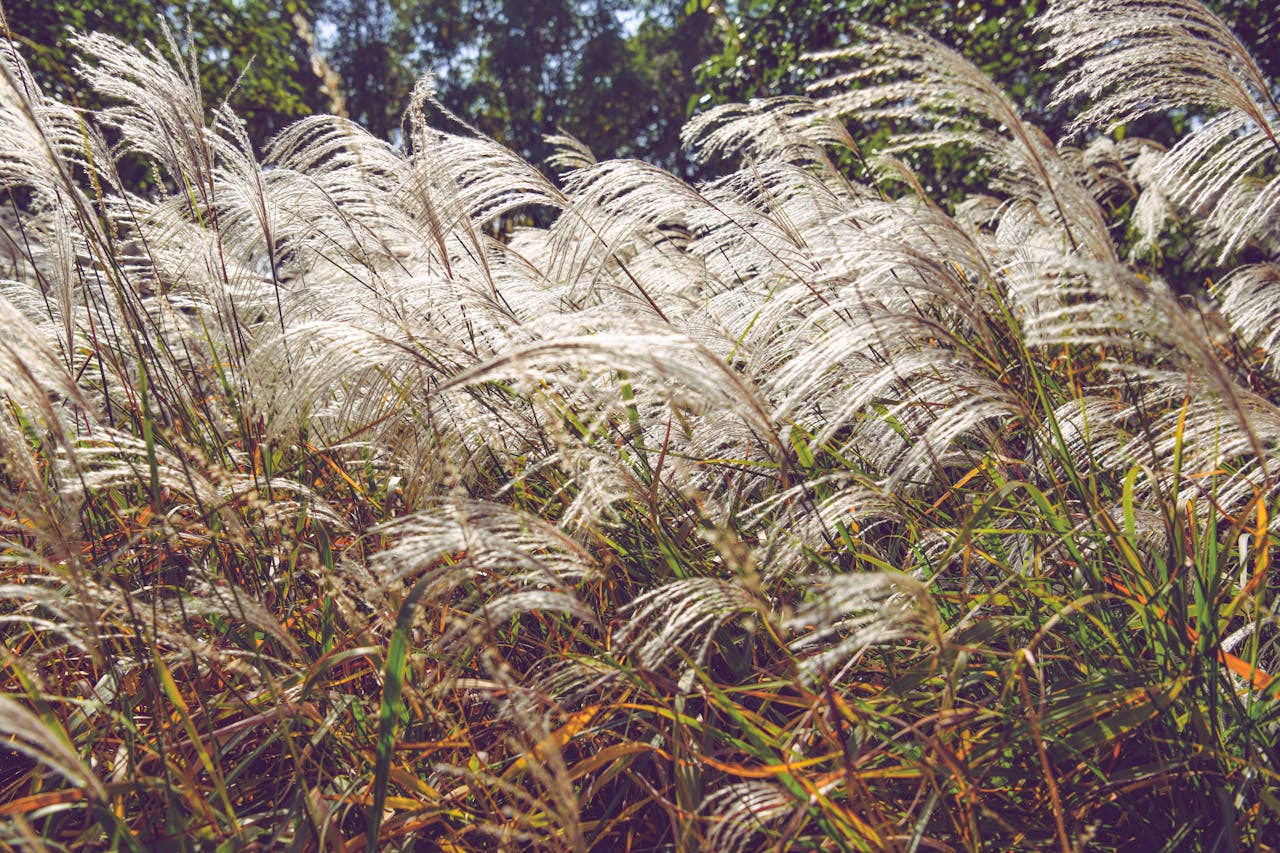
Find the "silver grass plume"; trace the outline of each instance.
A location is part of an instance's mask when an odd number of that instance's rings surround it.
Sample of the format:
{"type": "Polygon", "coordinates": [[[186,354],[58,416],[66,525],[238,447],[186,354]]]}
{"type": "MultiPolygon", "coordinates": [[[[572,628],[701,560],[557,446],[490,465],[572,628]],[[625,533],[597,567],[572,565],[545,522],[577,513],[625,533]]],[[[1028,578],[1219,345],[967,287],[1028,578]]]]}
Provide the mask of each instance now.
{"type": "Polygon", "coordinates": [[[1205,227],[1224,259],[1250,239],[1261,239],[1273,249],[1280,181],[1276,176],[1280,155],[1280,112],[1270,82],[1229,28],[1196,0],[1070,0],[1053,4],[1038,25],[1049,31],[1055,56],[1049,67],[1077,66],[1058,83],[1055,104],[1089,100],[1071,125],[1077,132],[1092,127],[1114,127],[1160,110],[1195,107],[1220,110],[1191,131],[1163,156],[1153,173],[1162,194],[1196,216],[1206,216],[1205,227]],[[1250,176],[1259,172],[1272,176],[1259,180],[1250,176]]]}
{"type": "Polygon", "coordinates": [[[1114,250],[1100,209],[1086,193],[1042,131],[1023,119],[1009,98],[964,56],[922,33],[902,34],[867,26],[859,44],[806,57],[810,62],[819,63],[827,75],[811,87],[823,112],[831,116],[855,115],[862,119],[897,122],[903,125],[886,154],[956,144],[972,149],[992,171],[992,187],[1034,205],[1043,217],[1057,226],[1059,246],[1103,261],[1114,257],[1114,250]]]}

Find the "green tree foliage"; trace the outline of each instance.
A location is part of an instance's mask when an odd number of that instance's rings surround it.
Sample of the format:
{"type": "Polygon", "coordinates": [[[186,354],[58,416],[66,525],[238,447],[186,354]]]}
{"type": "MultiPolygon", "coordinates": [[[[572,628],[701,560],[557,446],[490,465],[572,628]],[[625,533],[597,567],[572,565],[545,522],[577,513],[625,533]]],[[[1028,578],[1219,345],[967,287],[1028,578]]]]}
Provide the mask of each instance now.
{"type": "Polygon", "coordinates": [[[262,0],[206,0],[188,5],[149,0],[122,0],[118,3],[78,3],[67,0],[9,0],[3,4],[11,26],[42,88],[71,102],[100,107],[77,81],[67,36],[73,31],[109,33],[130,43],[166,45],[167,26],[199,64],[206,100],[211,106],[228,97],[254,139],[264,140],[300,116],[333,109],[312,66],[311,51],[316,46],[337,72],[347,114],[381,139],[400,140],[404,113],[418,77],[431,73],[443,104],[461,118],[538,164],[552,152],[545,137],[563,130],[587,143],[599,156],[640,156],[671,168],[686,169],[678,133],[699,90],[695,66],[722,47],[713,16],[700,9],[652,0],[463,0],[412,3],[405,0],[292,0],[283,4],[262,0]],[[318,45],[309,43],[313,21],[318,45]]]}
{"type": "Polygon", "coordinates": [[[388,139],[397,128],[413,88],[415,74],[406,62],[411,46],[409,34],[402,24],[402,11],[389,0],[316,0],[316,14],[330,35],[321,38],[323,52],[338,73],[349,116],[377,136],[388,139]]]}
{"type": "MultiPolygon", "coordinates": [[[[821,75],[819,69],[800,60],[803,53],[833,48],[857,39],[858,28],[868,24],[894,29],[918,28],[957,48],[997,81],[1008,84],[1009,93],[1030,103],[1042,102],[1054,80],[1034,67],[1033,59],[1043,60],[1040,41],[1029,39],[1026,25],[1043,5],[1039,0],[1012,3],[1005,0],[955,0],[939,3],[922,0],[808,0],[804,2],[779,2],[775,0],[739,0],[720,9],[724,48],[701,68],[703,79],[714,96],[727,100],[797,92],[821,75]]],[[[704,0],[693,0],[692,4],[716,8],[704,0]]]]}
{"type": "Polygon", "coordinates": [[[382,137],[395,138],[416,76],[431,72],[442,102],[458,116],[537,163],[552,153],[544,138],[561,130],[581,139],[600,156],[642,156],[675,168],[682,163],[677,132],[698,89],[694,67],[719,47],[712,17],[701,10],[673,9],[668,3],[609,0],[455,0],[433,3],[409,3],[392,0],[330,0],[317,6],[319,17],[330,25],[324,47],[343,80],[351,116],[382,137]]]}
{"type": "Polygon", "coordinates": [[[49,93],[89,108],[100,106],[78,80],[69,36],[76,32],[107,33],[139,46],[145,42],[167,48],[166,28],[176,36],[179,44],[199,66],[207,106],[227,100],[245,122],[252,139],[264,140],[295,119],[328,107],[317,75],[312,71],[308,43],[299,35],[299,23],[305,25],[312,11],[304,0],[202,0],[181,4],[147,0],[113,0],[109,2],[79,2],[75,0],[3,0],[6,21],[41,86],[49,93]]]}
{"type": "MultiPolygon", "coordinates": [[[[699,66],[703,105],[785,94],[797,94],[830,71],[822,63],[806,61],[804,55],[858,42],[860,29],[868,25],[900,31],[912,29],[923,31],[961,52],[1007,93],[1027,117],[1057,139],[1068,109],[1050,106],[1052,90],[1062,71],[1043,67],[1049,56],[1044,35],[1029,24],[1045,7],[1043,0],[946,0],[800,0],[734,0],[724,4],[701,0],[690,0],[688,8],[704,8],[718,15],[723,47],[699,66]]],[[[1260,67],[1274,79],[1280,75],[1280,9],[1266,0],[1211,0],[1208,5],[1221,15],[1250,48],[1260,67]]],[[[927,187],[956,196],[985,182],[986,174],[972,158],[944,150],[913,160],[927,187]]],[[[1165,144],[1184,132],[1187,114],[1147,116],[1132,132],[1165,144]]],[[[860,125],[852,116],[854,138],[872,151],[890,137],[889,127],[860,125]]]]}
{"type": "Polygon", "coordinates": [[[717,46],[714,22],[710,15],[678,12],[668,16],[651,12],[641,20],[634,34],[624,40],[616,30],[601,28],[583,49],[582,71],[569,99],[565,127],[604,155],[645,157],[669,166],[686,165],[678,136],[692,102],[697,96],[696,63],[717,46]],[[601,103],[610,105],[608,109],[599,109],[601,103]]]}
{"type": "MultiPolygon", "coordinates": [[[[702,0],[689,0],[688,9],[703,8],[718,14],[723,34],[723,50],[708,59],[699,71],[710,95],[722,101],[796,92],[823,75],[820,66],[802,62],[801,54],[835,48],[858,38],[858,28],[868,25],[900,30],[916,27],[960,51],[1041,120],[1051,116],[1046,106],[1057,75],[1041,67],[1048,58],[1044,37],[1027,25],[1046,6],[1042,0],[948,0],[942,3],[919,0],[740,0],[723,4],[702,0]]],[[[1207,5],[1220,15],[1250,48],[1261,69],[1274,78],[1280,70],[1280,12],[1268,0],[1216,0],[1207,5]]]]}

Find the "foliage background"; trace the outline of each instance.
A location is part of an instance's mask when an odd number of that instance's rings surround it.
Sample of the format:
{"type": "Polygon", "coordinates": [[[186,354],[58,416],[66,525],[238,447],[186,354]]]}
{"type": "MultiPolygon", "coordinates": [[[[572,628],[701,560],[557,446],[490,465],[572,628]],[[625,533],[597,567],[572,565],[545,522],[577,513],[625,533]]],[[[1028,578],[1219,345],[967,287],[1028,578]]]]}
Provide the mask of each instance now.
{"type": "MultiPolygon", "coordinates": [[[[185,56],[197,62],[209,107],[228,98],[255,140],[264,140],[297,117],[333,109],[335,102],[312,58],[318,54],[335,73],[346,113],[381,138],[400,139],[403,111],[418,77],[431,73],[443,104],[452,112],[538,165],[552,152],[544,138],[561,130],[583,141],[600,157],[637,157],[691,174],[695,166],[682,151],[678,131],[694,111],[719,104],[800,92],[823,74],[822,66],[800,61],[802,54],[857,42],[862,24],[923,30],[961,51],[1008,93],[1028,117],[1056,139],[1067,108],[1047,106],[1055,76],[1040,67],[1047,58],[1043,35],[1026,25],[1042,9],[1042,1],[810,0],[456,0],[417,3],[406,0],[239,0],[71,2],[67,0],[5,0],[8,21],[43,87],[92,108],[96,102],[75,76],[66,38],[71,31],[103,32],[136,44],[166,44],[165,26],[177,34],[185,56]]],[[[1226,19],[1273,80],[1280,69],[1280,9],[1266,0],[1213,0],[1208,5],[1226,19]]],[[[916,162],[928,186],[955,197],[983,180],[961,156],[939,153],[931,163],[916,162]]],[[[1161,115],[1141,121],[1130,133],[1168,144],[1184,129],[1188,115],[1161,115]]],[[[889,128],[857,125],[854,135],[869,152],[884,144],[889,128]]]]}

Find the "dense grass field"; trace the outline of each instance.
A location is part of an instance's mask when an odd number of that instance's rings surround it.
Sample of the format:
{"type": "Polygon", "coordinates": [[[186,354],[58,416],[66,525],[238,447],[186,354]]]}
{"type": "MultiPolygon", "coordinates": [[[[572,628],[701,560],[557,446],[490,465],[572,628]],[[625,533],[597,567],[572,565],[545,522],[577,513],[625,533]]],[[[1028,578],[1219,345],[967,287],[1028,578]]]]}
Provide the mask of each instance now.
{"type": "Polygon", "coordinates": [[[78,41],[86,82],[117,106],[89,115],[40,95],[12,42],[0,51],[0,652],[0,847],[39,850],[1276,850],[1280,833],[1279,584],[1270,563],[1280,512],[1280,114],[1269,82],[1228,30],[1193,0],[1064,0],[1037,21],[1051,32],[1072,134],[1054,144],[961,56],[921,35],[868,29],[864,45],[812,58],[828,78],[807,95],[717,108],[689,121],[686,143],[723,176],[693,185],[640,161],[599,162],[574,139],[560,139],[554,179],[466,127],[421,83],[396,148],[335,117],[306,118],[273,140],[248,140],[235,116],[202,101],[193,70],[99,35],[78,41]],[[904,163],[942,145],[971,157],[986,186],[955,204],[938,202],[904,163]],[[1191,130],[1168,151],[1117,129],[1164,109],[1186,110],[1191,130]],[[894,126],[892,148],[865,158],[842,119],[894,126]]]}

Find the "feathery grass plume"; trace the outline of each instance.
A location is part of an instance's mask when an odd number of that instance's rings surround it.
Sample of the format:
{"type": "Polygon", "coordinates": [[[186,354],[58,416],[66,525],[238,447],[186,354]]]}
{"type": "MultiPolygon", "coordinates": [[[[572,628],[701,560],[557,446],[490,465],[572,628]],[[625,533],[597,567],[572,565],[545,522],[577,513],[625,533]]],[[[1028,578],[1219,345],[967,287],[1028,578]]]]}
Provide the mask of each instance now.
{"type": "Polygon", "coordinates": [[[1044,133],[1023,119],[1011,100],[975,66],[958,53],[921,33],[901,34],[867,26],[863,40],[851,47],[807,56],[808,61],[821,64],[828,74],[811,88],[823,113],[833,116],[856,115],[864,119],[900,123],[900,130],[885,154],[946,145],[960,145],[971,149],[991,172],[992,189],[1033,205],[1043,219],[1056,224],[1062,247],[1104,261],[1115,255],[1102,213],[1079,184],[1044,133]]]}
{"type": "Polygon", "coordinates": [[[1216,284],[1214,289],[1223,313],[1230,318],[1234,328],[1244,340],[1252,342],[1266,353],[1266,366],[1275,377],[1280,375],[1280,305],[1275,298],[1280,292],[1280,268],[1272,261],[1238,267],[1216,284]]]}
{"type": "Polygon", "coordinates": [[[1219,247],[1220,262],[1251,239],[1261,240],[1272,252],[1275,247],[1275,208],[1280,199],[1280,182],[1274,177],[1280,149],[1276,136],[1280,115],[1271,84],[1230,29],[1196,0],[1168,2],[1128,2],[1124,0],[1073,0],[1054,4],[1038,25],[1051,33],[1050,44],[1056,54],[1049,67],[1077,66],[1058,83],[1055,103],[1087,102],[1072,124],[1077,131],[1096,126],[1114,127],[1157,111],[1198,107],[1217,111],[1165,153],[1153,174],[1164,196],[1203,220],[1209,241],[1219,247]]]}
{"type": "Polygon", "coordinates": [[[716,850],[735,851],[750,849],[753,841],[758,845],[763,839],[759,838],[770,825],[794,811],[795,805],[785,789],[780,784],[766,781],[745,781],[728,786],[709,795],[701,805],[701,811],[708,815],[712,826],[707,835],[707,842],[716,850]]]}
{"type": "Polygon", "coordinates": [[[908,577],[879,572],[808,579],[818,588],[819,592],[782,623],[799,636],[789,644],[792,650],[802,655],[799,666],[802,677],[829,678],[838,683],[846,678],[868,646],[911,639],[940,643],[943,630],[924,586],[908,577]]]}
{"type": "Polygon", "coordinates": [[[595,164],[598,160],[586,144],[569,134],[561,132],[547,136],[545,140],[548,145],[553,147],[553,153],[547,160],[547,165],[564,175],[570,172],[585,168],[595,164]]]}
{"type": "Polygon", "coordinates": [[[486,608],[491,599],[487,586],[504,593],[531,588],[549,588],[553,591],[569,590],[575,583],[593,578],[597,572],[589,556],[579,545],[553,525],[499,504],[468,501],[446,504],[398,520],[381,531],[395,543],[377,555],[375,562],[386,586],[410,579],[429,580],[417,596],[422,602],[448,598],[465,579],[476,585],[477,600],[486,608]]]}
{"type": "Polygon", "coordinates": [[[87,789],[89,795],[101,802],[105,802],[108,796],[104,785],[83,763],[69,744],[70,739],[65,732],[59,732],[55,726],[51,732],[48,723],[14,700],[0,696],[0,729],[6,734],[5,747],[30,757],[58,773],[74,785],[87,789]]]}
{"type": "Polygon", "coordinates": [[[762,606],[746,588],[732,580],[699,577],[674,581],[645,593],[627,605],[625,624],[615,638],[617,645],[635,659],[635,664],[647,670],[659,670],[680,658],[703,666],[718,628],[730,619],[755,612],[762,606]]]}
{"type": "MultiPolygon", "coordinates": [[[[97,93],[116,104],[101,111],[98,117],[106,125],[121,131],[125,144],[165,171],[165,175],[182,192],[190,195],[192,204],[211,205],[213,200],[215,155],[206,131],[204,105],[195,70],[168,61],[155,45],[147,45],[145,53],[106,34],[80,36],[72,45],[84,56],[92,57],[92,61],[80,65],[80,72],[97,93]]],[[[181,55],[176,43],[170,36],[168,47],[176,55],[181,55]]]]}
{"type": "Polygon", "coordinates": [[[827,149],[835,146],[856,147],[842,124],[822,115],[812,100],[795,97],[780,97],[754,101],[749,104],[724,104],[694,116],[682,130],[682,140],[699,158],[710,161],[725,155],[762,164],[793,162],[829,165],[827,149]]]}

